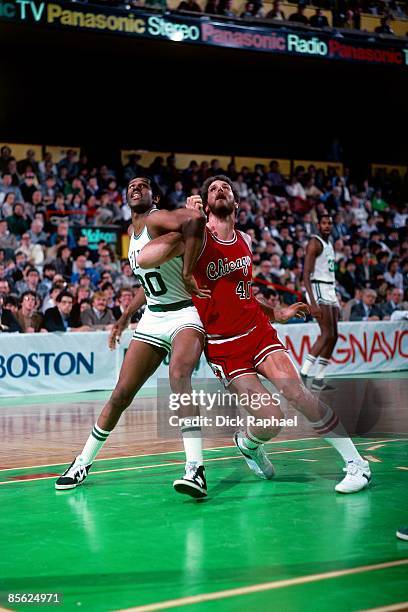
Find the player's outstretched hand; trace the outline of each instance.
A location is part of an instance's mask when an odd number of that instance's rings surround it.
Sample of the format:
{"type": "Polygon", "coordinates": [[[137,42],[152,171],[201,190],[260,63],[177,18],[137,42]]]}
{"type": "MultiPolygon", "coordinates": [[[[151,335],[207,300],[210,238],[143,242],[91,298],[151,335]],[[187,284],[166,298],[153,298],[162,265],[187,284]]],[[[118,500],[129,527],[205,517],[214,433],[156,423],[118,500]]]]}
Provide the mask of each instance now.
{"type": "Polygon", "coordinates": [[[290,306],[283,308],[276,312],[275,319],[277,322],[284,323],[289,320],[293,318],[299,318],[305,320],[308,313],[310,313],[310,308],[306,303],[298,302],[290,306]]]}
{"type": "Polygon", "coordinates": [[[196,281],[192,275],[190,276],[183,276],[184,284],[187,291],[193,295],[196,295],[197,297],[207,299],[211,297],[211,291],[205,287],[203,288],[199,288],[196,281]]]}
{"type": "Polygon", "coordinates": [[[197,195],[192,195],[194,196],[189,196],[186,201],[186,208],[193,209],[201,211],[203,210],[203,204],[201,196],[197,195]]]}
{"type": "Polygon", "coordinates": [[[126,325],[121,324],[119,320],[118,322],[114,324],[110,332],[108,339],[108,345],[110,349],[111,350],[115,350],[119,343],[120,339],[121,336],[126,326],[126,325]]]}

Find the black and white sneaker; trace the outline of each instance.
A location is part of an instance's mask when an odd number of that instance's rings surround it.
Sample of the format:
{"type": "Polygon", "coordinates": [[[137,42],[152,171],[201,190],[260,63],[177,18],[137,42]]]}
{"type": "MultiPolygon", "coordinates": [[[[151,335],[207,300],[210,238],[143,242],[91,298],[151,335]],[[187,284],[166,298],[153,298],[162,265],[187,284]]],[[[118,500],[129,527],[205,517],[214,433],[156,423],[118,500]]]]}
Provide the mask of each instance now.
{"type": "Polygon", "coordinates": [[[404,526],[406,527],[401,527],[396,531],[396,535],[399,539],[403,540],[408,541],[408,526],[404,526]]]}
{"type": "Polygon", "coordinates": [[[335,387],[332,386],[327,383],[325,383],[324,379],[321,379],[315,378],[312,382],[310,389],[312,391],[326,391],[335,390],[335,387]]]}
{"type": "Polygon", "coordinates": [[[83,482],[87,476],[90,470],[92,463],[85,465],[76,460],[79,459],[76,457],[66,471],[59,477],[55,483],[55,488],[58,490],[67,490],[75,488],[83,482]]]}
{"type": "Polygon", "coordinates": [[[371,480],[371,473],[368,461],[364,460],[357,462],[352,460],[348,461],[346,467],[342,469],[346,474],[342,481],[335,486],[335,490],[340,493],[344,493],[346,494],[359,492],[359,491],[368,487],[371,480]]]}
{"type": "Polygon", "coordinates": [[[307,382],[308,376],[306,374],[302,374],[300,371],[300,376],[302,381],[305,386],[307,386],[307,382]]]}
{"type": "Polygon", "coordinates": [[[184,478],[174,481],[173,486],[176,491],[180,493],[185,494],[197,499],[203,498],[207,496],[207,488],[204,465],[199,465],[195,462],[187,462],[185,470],[184,478]]]}
{"type": "Polygon", "coordinates": [[[264,444],[260,444],[256,449],[249,449],[245,444],[245,437],[244,432],[236,432],[234,435],[234,443],[244,458],[248,466],[259,478],[271,480],[275,474],[274,467],[266,455],[264,444]]]}

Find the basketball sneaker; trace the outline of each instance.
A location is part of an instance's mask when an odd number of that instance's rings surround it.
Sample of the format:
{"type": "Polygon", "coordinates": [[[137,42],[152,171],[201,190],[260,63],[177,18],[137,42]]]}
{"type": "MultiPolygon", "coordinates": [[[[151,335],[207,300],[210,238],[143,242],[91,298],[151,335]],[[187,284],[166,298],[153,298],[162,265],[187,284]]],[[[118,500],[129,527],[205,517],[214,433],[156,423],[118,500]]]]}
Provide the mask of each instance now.
{"type": "Polygon", "coordinates": [[[359,463],[349,460],[347,466],[342,470],[347,473],[343,480],[336,485],[335,490],[341,493],[355,493],[367,487],[371,479],[371,473],[368,461],[363,461],[359,463]]]}
{"type": "Polygon", "coordinates": [[[307,386],[308,376],[308,375],[300,373],[300,376],[302,381],[305,386],[307,386]]]}
{"type": "Polygon", "coordinates": [[[248,466],[257,476],[263,479],[272,479],[275,473],[273,466],[266,454],[263,443],[254,449],[249,449],[245,444],[245,438],[243,432],[236,432],[234,435],[234,443],[244,458],[248,466]]]}
{"type": "Polygon", "coordinates": [[[203,498],[207,496],[207,488],[204,465],[198,465],[197,462],[187,462],[186,464],[185,473],[182,479],[175,480],[172,485],[176,491],[180,493],[185,494],[197,499],[203,498]]]}
{"type": "Polygon", "coordinates": [[[322,379],[314,378],[312,382],[310,389],[312,391],[330,391],[335,389],[336,388],[331,385],[327,383],[325,383],[324,379],[322,379]]]}
{"type": "Polygon", "coordinates": [[[90,470],[92,463],[85,465],[77,461],[78,458],[76,457],[66,471],[59,477],[55,483],[55,488],[58,490],[66,490],[75,488],[83,482],[87,476],[90,470]]]}
{"type": "Polygon", "coordinates": [[[400,539],[407,541],[408,541],[408,526],[404,526],[406,527],[400,527],[396,532],[396,536],[400,539]]]}

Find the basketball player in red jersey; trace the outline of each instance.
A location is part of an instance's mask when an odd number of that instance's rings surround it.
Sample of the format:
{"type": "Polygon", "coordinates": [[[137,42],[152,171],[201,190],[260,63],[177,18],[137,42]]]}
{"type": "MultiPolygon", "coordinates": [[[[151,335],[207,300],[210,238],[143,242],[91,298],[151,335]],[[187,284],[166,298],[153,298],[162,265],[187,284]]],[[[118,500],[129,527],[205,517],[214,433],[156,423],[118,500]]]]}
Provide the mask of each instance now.
{"type": "MultiPolygon", "coordinates": [[[[251,238],[245,234],[234,229],[239,196],[229,178],[221,175],[209,178],[204,182],[201,195],[188,198],[187,207],[198,208],[203,206],[208,218],[204,242],[194,270],[194,277],[198,285],[211,290],[211,299],[194,301],[207,334],[206,357],[215,374],[236,393],[248,395],[269,393],[259,379],[259,373],[269,380],[287,400],[306,416],[318,434],[322,435],[340,453],[346,464],[346,477],[335,486],[337,492],[350,493],[359,491],[367,486],[371,478],[369,464],[360,455],[335,414],[305,387],[289,355],[272,325],[274,321],[283,322],[294,316],[308,312],[306,304],[296,304],[279,312],[254,298],[251,291],[252,267],[251,238]]],[[[262,478],[272,478],[274,470],[264,450],[264,443],[277,435],[279,429],[258,427],[235,434],[235,444],[252,470],[262,478]]],[[[173,232],[152,241],[141,250],[138,261],[141,268],[158,266],[182,252],[182,240],[179,233],[173,232]]],[[[280,408],[271,401],[267,409],[268,414],[256,413],[259,418],[272,417],[283,418],[280,408]]]]}

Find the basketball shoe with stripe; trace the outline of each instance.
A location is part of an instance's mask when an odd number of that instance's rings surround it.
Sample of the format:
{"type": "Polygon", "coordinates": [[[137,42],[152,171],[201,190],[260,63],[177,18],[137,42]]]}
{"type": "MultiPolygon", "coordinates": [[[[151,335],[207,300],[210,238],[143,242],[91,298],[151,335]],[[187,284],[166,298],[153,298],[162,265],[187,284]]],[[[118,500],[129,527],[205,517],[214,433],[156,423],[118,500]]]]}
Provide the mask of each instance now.
{"type": "Polygon", "coordinates": [[[335,490],[341,493],[355,493],[367,487],[371,479],[371,473],[368,461],[363,461],[360,463],[351,460],[347,462],[347,466],[342,470],[347,473],[343,480],[336,485],[335,490]]]}
{"type": "Polygon", "coordinates": [[[79,462],[77,457],[76,457],[66,471],[59,477],[55,483],[55,488],[58,490],[66,490],[75,488],[83,482],[87,476],[90,470],[92,463],[85,465],[79,462]]]}
{"type": "Polygon", "coordinates": [[[396,536],[400,539],[407,541],[408,541],[408,526],[404,526],[406,527],[401,527],[397,529],[396,534],[396,536]]]}
{"type": "Polygon", "coordinates": [[[256,449],[249,449],[245,444],[245,438],[243,432],[236,432],[234,435],[234,443],[243,456],[250,469],[259,477],[265,479],[272,479],[275,473],[273,466],[266,454],[263,444],[259,444],[256,449]]]}
{"type": "Polygon", "coordinates": [[[185,473],[182,479],[175,480],[173,484],[174,489],[179,493],[186,494],[197,499],[203,498],[207,496],[207,488],[204,465],[198,465],[197,462],[187,462],[186,464],[185,473]]]}

